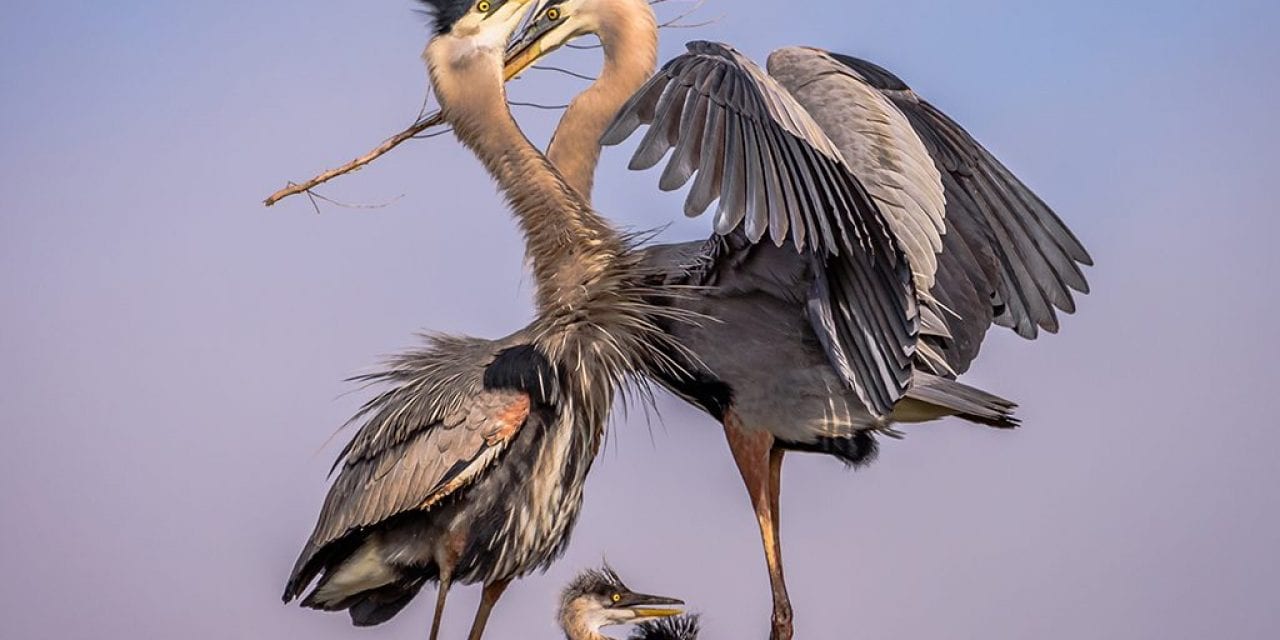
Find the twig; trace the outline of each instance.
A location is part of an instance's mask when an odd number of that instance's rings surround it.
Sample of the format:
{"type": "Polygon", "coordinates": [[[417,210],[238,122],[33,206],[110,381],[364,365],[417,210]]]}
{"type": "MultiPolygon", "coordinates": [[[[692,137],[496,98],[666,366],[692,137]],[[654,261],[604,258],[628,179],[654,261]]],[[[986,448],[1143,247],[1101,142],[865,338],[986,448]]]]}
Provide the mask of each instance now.
{"type": "Polygon", "coordinates": [[[536,65],[531,68],[538,70],[558,72],[572,77],[588,81],[594,81],[598,78],[580,73],[574,71],[566,68],[547,65],[536,65]]]}
{"type": "Polygon", "coordinates": [[[360,210],[369,210],[386,208],[402,199],[405,196],[402,194],[385,202],[379,203],[348,203],[336,200],[322,195],[313,191],[309,191],[307,196],[324,201],[342,208],[360,210]]]}
{"type": "Polygon", "coordinates": [[[514,106],[535,108],[545,110],[562,110],[568,108],[569,105],[565,104],[555,105],[547,105],[538,103],[515,101],[509,101],[508,104],[514,106]]]}
{"type": "Polygon", "coordinates": [[[264,202],[265,206],[271,206],[285,198],[302,193],[309,193],[312,189],[337,177],[360,169],[406,141],[420,134],[427,129],[445,122],[438,111],[425,119],[420,119],[408,128],[385,141],[369,152],[337,168],[326,171],[303,183],[292,183],[268,197],[264,202]]]}

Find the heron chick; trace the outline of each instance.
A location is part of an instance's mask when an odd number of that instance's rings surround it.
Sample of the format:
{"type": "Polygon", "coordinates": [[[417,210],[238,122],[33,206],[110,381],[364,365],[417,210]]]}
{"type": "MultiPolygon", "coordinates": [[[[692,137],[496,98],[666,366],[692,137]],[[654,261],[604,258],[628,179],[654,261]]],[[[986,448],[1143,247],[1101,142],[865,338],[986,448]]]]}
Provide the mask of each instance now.
{"type": "Polygon", "coordinates": [[[671,629],[681,628],[691,622],[696,634],[696,617],[686,615],[671,606],[683,606],[683,601],[668,597],[639,593],[629,589],[613,569],[606,565],[599,569],[589,569],[580,573],[562,592],[559,619],[567,640],[608,640],[600,631],[603,627],[628,624],[642,624],[630,638],[644,640],[658,640],[665,638],[690,639],[694,636],[649,635],[653,633],[662,633],[669,625],[658,626],[658,621],[675,620],[682,621],[676,625],[670,625],[671,629]]]}

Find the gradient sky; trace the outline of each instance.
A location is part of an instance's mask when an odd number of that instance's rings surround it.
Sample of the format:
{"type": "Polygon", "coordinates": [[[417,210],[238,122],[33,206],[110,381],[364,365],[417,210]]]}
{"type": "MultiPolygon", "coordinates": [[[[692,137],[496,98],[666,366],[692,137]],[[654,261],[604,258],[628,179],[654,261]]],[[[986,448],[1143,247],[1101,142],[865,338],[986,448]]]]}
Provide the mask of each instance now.
{"type": "MultiPolygon", "coordinates": [[[[414,144],[321,192],[339,200],[390,206],[356,211],[294,199],[267,211],[258,202],[275,188],[360,153],[415,117],[426,81],[418,57],[427,31],[409,1],[84,2],[6,3],[0,29],[0,509],[0,637],[8,639],[198,638],[424,638],[430,616],[425,597],[384,628],[353,630],[345,617],[282,606],[277,596],[323,498],[327,468],[347,434],[330,438],[365,395],[343,382],[430,329],[498,337],[527,322],[530,307],[518,236],[481,167],[449,137],[414,144]]],[[[800,638],[1061,639],[1271,638],[1280,624],[1280,501],[1276,318],[1280,313],[1276,167],[1280,167],[1279,5],[1274,2],[933,2],[892,0],[711,1],[701,15],[725,15],[713,28],[664,32],[664,59],[692,38],[724,39],[759,59],[779,45],[808,44],[868,57],[894,70],[965,125],[1058,209],[1096,256],[1092,293],[1059,335],[1032,343],[994,332],[969,381],[1021,402],[1025,429],[1006,434],[949,422],[910,428],[907,440],[886,443],[878,465],[856,474],[823,457],[793,455],[786,470],[783,537],[800,638]]],[[[634,588],[680,596],[705,613],[706,638],[764,638],[769,605],[754,520],[716,423],[669,399],[660,402],[663,420],[620,419],[588,485],[585,509],[568,555],[547,574],[517,583],[497,610],[488,638],[558,638],[551,615],[557,591],[570,575],[606,555],[634,588]]],[[[597,206],[625,226],[647,228],[670,222],[680,199],[656,196],[656,174],[627,174],[625,149],[606,152],[597,206]]],[[[583,83],[544,73],[522,79],[514,95],[559,102],[583,83]]],[[[477,590],[456,590],[445,629],[455,638],[469,625],[477,590]]],[[[518,111],[534,140],[546,140],[555,113],[518,111]]],[[[705,219],[673,224],[664,239],[705,236],[705,219]]],[[[599,63],[590,51],[558,60],[588,73],[599,63]]]]}

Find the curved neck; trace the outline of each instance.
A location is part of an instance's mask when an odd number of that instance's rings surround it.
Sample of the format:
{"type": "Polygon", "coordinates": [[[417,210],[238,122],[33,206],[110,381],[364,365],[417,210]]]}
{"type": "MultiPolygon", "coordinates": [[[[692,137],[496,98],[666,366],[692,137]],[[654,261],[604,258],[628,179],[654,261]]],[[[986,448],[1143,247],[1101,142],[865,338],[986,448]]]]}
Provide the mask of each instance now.
{"type": "Polygon", "coordinates": [[[500,56],[483,53],[456,53],[461,47],[444,35],[430,45],[425,55],[444,115],[463,144],[471,149],[494,177],[509,202],[525,236],[527,255],[531,263],[536,287],[536,302],[540,311],[571,306],[579,290],[595,278],[624,250],[621,238],[560,175],[519,129],[506,104],[500,56]]]}
{"type": "Polygon", "coordinates": [[[596,81],[572,101],[559,123],[547,151],[547,157],[560,171],[567,182],[589,202],[592,198],[595,174],[601,151],[599,140],[620,109],[653,74],[657,60],[658,29],[655,14],[646,2],[627,1],[602,3],[598,33],[604,52],[604,66],[596,81]]]}

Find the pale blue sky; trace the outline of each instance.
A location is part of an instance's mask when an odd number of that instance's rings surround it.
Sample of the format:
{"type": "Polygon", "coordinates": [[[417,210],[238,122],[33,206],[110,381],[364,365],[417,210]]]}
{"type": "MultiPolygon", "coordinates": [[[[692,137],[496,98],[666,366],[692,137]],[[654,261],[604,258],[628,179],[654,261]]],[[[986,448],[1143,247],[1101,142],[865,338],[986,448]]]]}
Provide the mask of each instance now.
{"type": "MultiPolygon", "coordinates": [[[[429,329],[497,336],[525,323],[529,310],[518,236],[481,168],[450,138],[416,143],[322,192],[347,202],[395,202],[379,210],[312,209],[299,199],[267,211],[257,202],[284,182],[344,161],[409,122],[423,98],[425,25],[408,2],[227,1],[215,3],[114,2],[7,3],[0,29],[0,485],[1,544],[0,638],[421,638],[431,613],[426,597],[384,628],[355,631],[344,617],[281,606],[277,595],[323,497],[326,471],[345,434],[326,442],[364,396],[341,381],[429,329]]],[[[951,422],[909,429],[906,441],[885,443],[879,464],[854,474],[819,456],[793,456],[786,472],[783,533],[800,638],[1270,638],[1277,626],[1280,520],[1277,340],[1271,326],[1280,309],[1274,168],[1280,166],[1279,5],[1273,2],[769,2],[710,0],[700,15],[725,17],[712,28],[664,32],[664,59],[692,38],[724,39],[758,59],[782,44],[810,44],[870,58],[894,70],[965,125],[1052,203],[1094,252],[1094,290],[1059,335],[1032,343],[994,333],[971,381],[1023,403],[1024,430],[1000,434],[951,422]]],[[[706,613],[706,638],[764,638],[769,596],[754,524],[717,424],[666,399],[662,421],[620,420],[588,486],[585,510],[568,556],[547,574],[517,583],[496,612],[489,638],[557,638],[551,614],[556,592],[569,575],[606,555],[636,588],[680,596],[706,613]]],[[[606,152],[597,205],[623,225],[648,229],[672,221],[679,197],[656,195],[656,175],[625,172],[626,150],[606,152]]],[[[560,101],[582,83],[533,73],[513,90],[521,98],[560,101]]],[[[477,594],[460,589],[451,601],[447,631],[463,634],[477,594]]],[[[534,140],[546,140],[554,113],[519,110],[534,140]]],[[[676,221],[664,238],[704,236],[706,220],[676,221]]],[[[588,72],[598,63],[588,51],[558,61],[588,72]]]]}

